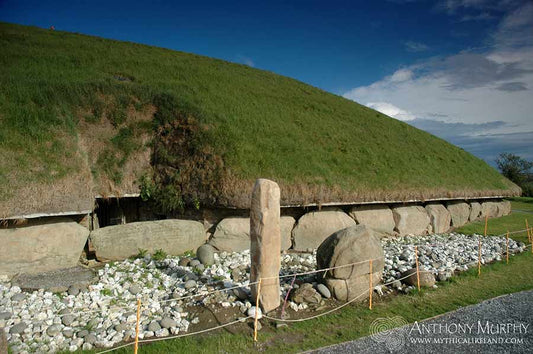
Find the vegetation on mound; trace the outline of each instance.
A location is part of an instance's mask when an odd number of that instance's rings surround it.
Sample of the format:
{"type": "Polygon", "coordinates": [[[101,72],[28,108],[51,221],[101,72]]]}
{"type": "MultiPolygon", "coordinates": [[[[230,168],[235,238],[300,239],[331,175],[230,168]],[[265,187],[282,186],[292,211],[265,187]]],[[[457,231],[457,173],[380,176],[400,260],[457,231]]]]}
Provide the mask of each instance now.
{"type": "MultiPolygon", "coordinates": [[[[18,206],[23,212],[25,195],[40,194],[40,200],[66,199],[60,193],[72,196],[81,186],[91,189],[92,194],[108,195],[138,192],[140,179],[144,181],[144,193],[170,209],[201,202],[247,206],[252,181],[259,177],[270,178],[280,182],[283,204],[342,202],[370,200],[413,199],[517,194],[516,187],[481,160],[438,138],[361,105],[286,77],[240,65],[200,56],[143,45],[57,31],[0,23],[0,114],[0,153],[4,159],[0,171],[0,215],[6,214],[7,202],[16,196],[22,203],[18,206]],[[46,194],[51,186],[62,186],[58,192],[46,194]],[[170,195],[177,195],[176,199],[160,201],[170,195]]],[[[39,201],[35,201],[29,208],[38,208],[39,201]]]]}

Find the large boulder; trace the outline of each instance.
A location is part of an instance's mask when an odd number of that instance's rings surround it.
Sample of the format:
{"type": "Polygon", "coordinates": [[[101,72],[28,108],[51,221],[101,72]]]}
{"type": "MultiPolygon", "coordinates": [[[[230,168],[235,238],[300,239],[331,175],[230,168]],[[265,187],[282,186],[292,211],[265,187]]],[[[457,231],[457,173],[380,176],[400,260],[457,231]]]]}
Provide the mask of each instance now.
{"type": "MultiPolygon", "coordinates": [[[[232,252],[240,252],[244,250],[250,249],[250,218],[238,217],[231,217],[221,220],[217,225],[214,234],[209,242],[212,246],[221,251],[232,252]]],[[[281,246],[281,250],[286,250],[290,248],[292,244],[291,237],[291,233],[295,223],[295,219],[290,216],[284,216],[280,218],[281,246]]]]}
{"type": "Polygon", "coordinates": [[[432,231],[435,233],[445,233],[449,231],[451,222],[451,217],[450,213],[443,205],[439,204],[428,204],[425,208],[430,218],[430,223],[432,227],[432,231]]]}
{"type": "Polygon", "coordinates": [[[327,211],[317,211],[308,213],[304,215],[299,219],[297,224],[294,228],[292,233],[293,239],[293,249],[300,251],[304,251],[317,248],[326,238],[335,232],[351,226],[355,226],[356,222],[352,218],[342,211],[338,210],[329,210],[327,211]]]}
{"type": "Polygon", "coordinates": [[[120,260],[138,254],[139,249],[147,250],[150,254],[160,249],[171,255],[178,255],[191,250],[195,250],[205,242],[206,235],[203,224],[197,221],[168,219],[164,220],[138,222],[101,228],[93,231],[90,236],[91,241],[94,248],[97,259],[102,260],[120,260]]]}
{"type": "Polygon", "coordinates": [[[33,274],[67,268],[75,267],[86,243],[89,233],[88,229],[69,219],[63,218],[54,220],[45,224],[32,226],[7,229],[0,229],[0,274],[10,277],[18,273],[33,274]]]}
{"type": "Polygon", "coordinates": [[[427,234],[430,227],[430,219],[424,207],[420,206],[400,206],[392,209],[393,214],[396,226],[395,227],[396,230],[401,236],[410,234],[415,235],[423,235],[427,234]]]}
{"type": "Polygon", "coordinates": [[[211,245],[220,251],[233,252],[240,252],[250,248],[250,218],[234,217],[222,219],[217,225],[215,231],[209,242],[211,245]]]}
{"type": "Polygon", "coordinates": [[[471,202],[470,205],[470,210],[469,221],[476,221],[481,219],[482,217],[482,207],[480,203],[478,202],[471,202]]]}
{"type": "Polygon", "coordinates": [[[423,268],[419,268],[419,275],[417,279],[416,268],[412,268],[401,274],[401,278],[406,278],[402,281],[405,283],[412,286],[418,286],[419,281],[421,287],[432,287],[435,283],[435,278],[434,274],[428,271],[423,268]]]}
{"type": "Polygon", "coordinates": [[[452,226],[457,228],[465,225],[468,221],[470,216],[471,210],[470,206],[465,202],[452,202],[447,204],[447,208],[451,215],[452,226]]]}
{"type": "Polygon", "coordinates": [[[356,225],[336,232],[327,238],[320,246],[317,251],[317,269],[335,268],[318,275],[325,283],[328,288],[335,297],[340,300],[350,300],[358,296],[364,299],[364,293],[368,294],[370,266],[370,260],[372,260],[373,283],[376,284],[381,280],[381,275],[384,268],[384,253],[380,242],[372,230],[363,225],[356,225]]]}
{"type": "Polygon", "coordinates": [[[358,224],[364,225],[374,230],[377,236],[384,235],[390,235],[394,233],[395,224],[393,214],[391,210],[388,206],[374,205],[370,205],[366,206],[359,206],[352,208],[349,214],[358,224]]]}
{"type": "Polygon", "coordinates": [[[498,204],[498,215],[501,216],[505,216],[511,214],[511,202],[506,200],[503,201],[498,204]]]}
{"type": "Polygon", "coordinates": [[[486,217],[491,218],[498,217],[498,203],[492,201],[482,202],[482,218],[486,217]]]}

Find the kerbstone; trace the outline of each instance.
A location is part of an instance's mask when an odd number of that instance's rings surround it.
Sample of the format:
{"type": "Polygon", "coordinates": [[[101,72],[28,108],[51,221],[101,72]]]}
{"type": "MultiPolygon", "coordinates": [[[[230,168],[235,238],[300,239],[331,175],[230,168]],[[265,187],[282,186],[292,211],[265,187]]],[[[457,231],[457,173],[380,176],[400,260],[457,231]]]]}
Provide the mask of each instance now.
{"type": "Polygon", "coordinates": [[[392,235],[394,232],[395,223],[392,211],[388,206],[359,206],[352,208],[349,214],[358,224],[364,225],[374,230],[377,236],[386,235],[392,235]]]}
{"type": "Polygon", "coordinates": [[[400,207],[396,207],[392,209],[394,218],[396,224],[395,229],[401,236],[410,234],[417,235],[427,235],[430,224],[430,219],[424,207],[420,206],[402,206],[400,207]]]}
{"type": "Polygon", "coordinates": [[[340,210],[330,210],[326,211],[317,211],[308,213],[302,216],[293,230],[293,249],[300,251],[306,251],[309,249],[317,248],[324,240],[337,231],[356,225],[356,222],[347,214],[340,210]]]}
{"type": "Polygon", "coordinates": [[[452,226],[457,228],[465,225],[468,221],[471,213],[471,209],[468,203],[464,202],[451,202],[453,203],[448,203],[447,208],[451,216],[452,226]]]}
{"type": "Polygon", "coordinates": [[[153,253],[160,248],[170,255],[178,255],[190,250],[195,250],[205,242],[205,231],[202,223],[190,220],[182,220],[168,219],[164,220],[137,222],[101,228],[92,232],[90,236],[96,255],[99,260],[121,260],[137,254],[139,249],[145,249],[149,253],[153,253]]]}
{"type": "Polygon", "coordinates": [[[0,229],[0,260],[0,275],[6,275],[10,277],[16,274],[33,274],[67,268],[75,267],[86,243],[89,234],[89,230],[69,219],[64,218],[56,220],[57,222],[40,225],[7,229],[0,229]]]}
{"type": "MultiPolygon", "coordinates": [[[[219,251],[234,252],[240,252],[250,248],[250,218],[236,217],[222,219],[217,225],[214,233],[209,243],[219,251]]],[[[280,218],[280,222],[281,250],[286,250],[292,247],[291,234],[296,221],[292,216],[284,216],[280,218]]]]}
{"type": "Polygon", "coordinates": [[[430,224],[432,227],[432,233],[445,233],[449,231],[451,223],[451,217],[450,213],[443,205],[439,204],[428,204],[425,208],[430,218],[430,224]]]}

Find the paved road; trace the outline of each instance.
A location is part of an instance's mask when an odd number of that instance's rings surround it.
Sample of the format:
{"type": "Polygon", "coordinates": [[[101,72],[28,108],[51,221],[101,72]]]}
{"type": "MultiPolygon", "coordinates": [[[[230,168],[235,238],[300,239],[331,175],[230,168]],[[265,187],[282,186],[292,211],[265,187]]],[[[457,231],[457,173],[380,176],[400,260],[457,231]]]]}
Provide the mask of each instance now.
{"type": "MultiPolygon", "coordinates": [[[[533,291],[525,291],[519,293],[511,294],[485,301],[479,304],[468,306],[441,316],[418,323],[405,325],[399,328],[382,332],[376,337],[368,337],[312,351],[312,353],[330,354],[337,353],[453,353],[533,353],[533,291]]],[[[376,325],[386,328],[387,324],[391,322],[401,323],[402,319],[397,317],[381,320],[376,325]]]]}

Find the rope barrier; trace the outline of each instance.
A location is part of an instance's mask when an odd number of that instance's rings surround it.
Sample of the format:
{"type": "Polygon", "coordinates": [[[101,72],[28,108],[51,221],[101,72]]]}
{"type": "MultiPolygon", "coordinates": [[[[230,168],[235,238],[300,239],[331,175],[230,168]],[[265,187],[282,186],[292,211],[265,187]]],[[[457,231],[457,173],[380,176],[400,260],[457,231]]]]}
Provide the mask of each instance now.
{"type": "MultiPolygon", "coordinates": [[[[278,279],[293,277],[291,284],[291,290],[296,277],[314,274],[323,272],[325,276],[327,271],[353,266],[369,262],[369,308],[372,309],[372,294],[373,290],[372,267],[373,261],[384,259],[386,257],[379,257],[373,259],[320,269],[271,277],[263,278],[255,282],[248,282],[244,284],[222,289],[218,289],[204,293],[195,294],[172,299],[163,300],[159,301],[160,304],[169,302],[180,301],[201,296],[207,296],[214,293],[233,290],[258,284],[260,290],[261,280],[278,279]]],[[[98,353],[105,353],[127,347],[134,344],[136,353],[139,344],[147,343],[184,337],[207,332],[226,327],[246,320],[248,318],[243,318],[224,324],[218,326],[195,332],[178,335],[142,340],[138,339],[140,318],[141,300],[137,299],[138,306],[137,311],[136,334],[135,342],[131,342],[98,353]]],[[[265,318],[281,322],[300,322],[309,320],[323,316],[338,310],[353,302],[365,294],[366,290],[364,292],[346,303],[323,313],[306,318],[293,320],[276,318],[268,316],[264,313],[265,318]]],[[[78,312],[61,314],[54,314],[59,317],[68,315],[75,315],[91,313],[111,313],[115,310],[132,307],[127,305],[117,306],[106,308],[104,304],[97,304],[102,309],[94,310],[86,310],[78,312]]],[[[527,232],[529,241],[532,242],[533,236],[526,219],[526,229],[519,230],[498,235],[492,237],[506,237],[506,258],[507,264],[509,257],[509,236],[515,234],[527,232]]],[[[419,291],[420,289],[420,273],[435,273],[432,271],[419,270],[418,263],[418,246],[440,246],[444,244],[406,244],[406,246],[415,246],[415,258],[417,270],[417,285],[419,291]]],[[[258,302],[256,305],[256,316],[254,326],[254,340],[257,340],[258,302]]],[[[481,236],[479,236],[478,269],[478,275],[480,274],[481,258],[481,236]]],[[[383,284],[384,287],[413,275],[408,275],[383,284]]],[[[485,229],[484,236],[487,236],[487,228],[488,218],[485,218],[485,229]]],[[[531,244],[524,246],[524,249],[531,248],[533,254],[533,245],[531,244]]],[[[217,285],[220,283],[211,283],[206,286],[217,285]]],[[[290,290],[289,289],[285,301],[286,303],[290,290]]],[[[259,289],[258,291],[257,302],[259,299],[259,289]]]]}

